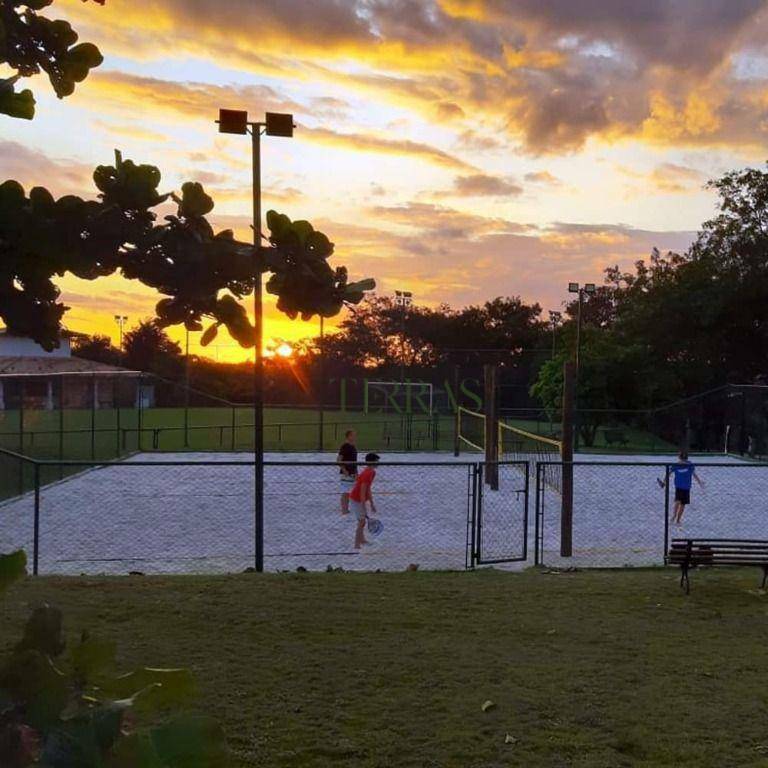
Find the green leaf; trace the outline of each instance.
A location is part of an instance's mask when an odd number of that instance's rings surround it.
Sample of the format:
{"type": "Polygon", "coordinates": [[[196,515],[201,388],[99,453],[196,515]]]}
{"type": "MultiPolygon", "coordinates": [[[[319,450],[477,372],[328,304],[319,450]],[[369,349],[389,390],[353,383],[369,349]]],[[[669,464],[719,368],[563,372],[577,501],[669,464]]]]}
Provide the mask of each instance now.
{"type": "Polygon", "coordinates": [[[31,120],[34,118],[36,101],[31,90],[27,89],[17,93],[12,89],[0,89],[0,114],[5,114],[14,118],[31,120]]]}
{"type": "Polygon", "coordinates": [[[201,336],[200,341],[201,346],[205,347],[209,345],[217,337],[219,324],[215,323],[207,328],[201,336]]]}
{"type": "Polygon", "coordinates": [[[71,648],[71,662],[73,670],[79,679],[83,681],[90,681],[95,674],[101,673],[113,665],[115,657],[115,646],[114,642],[98,639],[84,634],[80,642],[71,648]]]}
{"type": "Polygon", "coordinates": [[[24,706],[28,723],[37,730],[46,730],[58,721],[68,701],[70,693],[67,679],[54,665],[50,657],[34,649],[17,649],[9,658],[0,672],[0,687],[12,695],[15,700],[24,706]]]}
{"type": "Polygon", "coordinates": [[[63,618],[59,610],[46,604],[34,610],[25,627],[24,636],[17,646],[18,649],[31,649],[56,659],[63,651],[65,646],[62,632],[63,618]]]}
{"type": "Polygon", "coordinates": [[[346,289],[349,292],[360,292],[371,291],[376,288],[376,281],[371,278],[370,278],[347,284],[346,289]]]}
{"type": "Polygon", "coordinates": [[[9,585],[25,576],[27,560],[25,552],[21,549],[11,554],[5,555],[0,555],[0,593],[7,589],[9,585]]]}
{"type": "Polygon", "coordinates": [[[214,207],[214,203],[212,198],[206,194],[201,184],[196,182],[185,182],[182,187],[182,198],[179,208],[179,215],[186,218],[195,217],[201,217],[206,215],[212,211],[214,207]]]}

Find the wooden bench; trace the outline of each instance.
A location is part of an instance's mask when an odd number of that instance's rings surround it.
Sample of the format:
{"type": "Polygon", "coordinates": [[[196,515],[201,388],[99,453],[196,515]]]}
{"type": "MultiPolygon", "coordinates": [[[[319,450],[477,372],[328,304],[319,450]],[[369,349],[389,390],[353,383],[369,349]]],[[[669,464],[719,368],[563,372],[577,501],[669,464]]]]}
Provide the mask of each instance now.
{"type": "Polygon", "coordinates": [[[690,590],[689,571],[695,567],[744,566],[760,567],[763,571],[763,578],[761,588],[765,588],[768,577],[768,540],[714,539],[672,539],[667,562],[671,565],[679,565],[681,569],[680,585],[688,594],[690,590]]]}

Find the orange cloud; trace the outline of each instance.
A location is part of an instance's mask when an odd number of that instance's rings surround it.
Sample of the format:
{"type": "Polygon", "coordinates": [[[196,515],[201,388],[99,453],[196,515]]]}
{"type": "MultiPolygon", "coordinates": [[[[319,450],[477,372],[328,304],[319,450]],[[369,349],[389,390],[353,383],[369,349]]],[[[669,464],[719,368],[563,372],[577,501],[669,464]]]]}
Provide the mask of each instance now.
{"type": "Polygon", "coordinates": [[[352,133],[343,133],[325,128],[310,128],[302,125],[300,130],[297,134],[297,138],[354,151],[371,152],[401,156],[412,157],[426,161],[438,166],[462,170],[474,170],[471,165],[444,151],[424,143],[401,139],[391,139],[370,134],[352,133]]]}

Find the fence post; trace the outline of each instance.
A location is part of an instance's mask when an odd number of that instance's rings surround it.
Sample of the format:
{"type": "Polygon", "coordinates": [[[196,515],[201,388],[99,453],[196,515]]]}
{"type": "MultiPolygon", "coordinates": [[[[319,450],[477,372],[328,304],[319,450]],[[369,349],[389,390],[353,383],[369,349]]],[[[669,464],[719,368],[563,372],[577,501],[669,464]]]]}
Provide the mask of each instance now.
{"type": "Polygon", "coordinates": [[[485,481],[494,491],[499,489],[499,473],[498,469],[499,453],[499,435],[497,401],[497,366],[492,364],[485,364],[484,369],[485,419],[485,458],[486,464],[485,481]]]}
{"type": "Polygon", "coordinates": [[[664,527],[664,564],[667,565],[667,558],[669,550],[669,505],[670,507],[669,481],[670,477],[669,472],[669,465],[665,465],[664,469],[665,473],[664,494],[665,494],[664,527]]]}
{"type": "Polygon", "coordinates": [[[33,554],[33,575],[38,575],[39,569],[39,546],[40,512],[40,465],[36,462],[34,465],[34,531],[33,554]]]}
{"type": "Polygon", "coordinates": [[[562,443],[562,494],[560,552],[561,557],[572,557],[573,518],[573,464],[574,442],[574,421],[576,378],[576,364],[567,360],[564,364],[562,443]]]}
{"type": "Polygon", "coordinates": [[[473,508],[471,538],[471,567],[474,568],[478,561],[478,556],[481,521],[481,512],[483,485],[483,464],[475,464],[473,475],[473,508]]]}
{"type": "Polygon", "coordinates": [[[236,412],[234,404],[232,407],[231,430],[231,449],[234,453],[235,447],[235,443],[236,421],[236,412]]]}
{"type": "Polygon", "coordinates": [[[541,480],[540,482],[541,469],[541,462],[536,462],[535,496],[534,529],[534,565],[540,565],[539,548],[540,526],[541,480]]]}

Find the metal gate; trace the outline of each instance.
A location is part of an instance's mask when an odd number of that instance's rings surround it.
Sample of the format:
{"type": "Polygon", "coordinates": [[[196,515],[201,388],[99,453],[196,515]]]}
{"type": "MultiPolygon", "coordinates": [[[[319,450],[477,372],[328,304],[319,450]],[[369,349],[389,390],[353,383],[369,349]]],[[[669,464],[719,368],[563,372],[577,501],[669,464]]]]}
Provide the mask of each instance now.
{"type": "Polygon", "coordinates": [[[528,524],[530,468],[528,462],[478,463],[475,473],[470,548],[472,565],[495,564],[525,561],[528,555],[528,524]]]}

